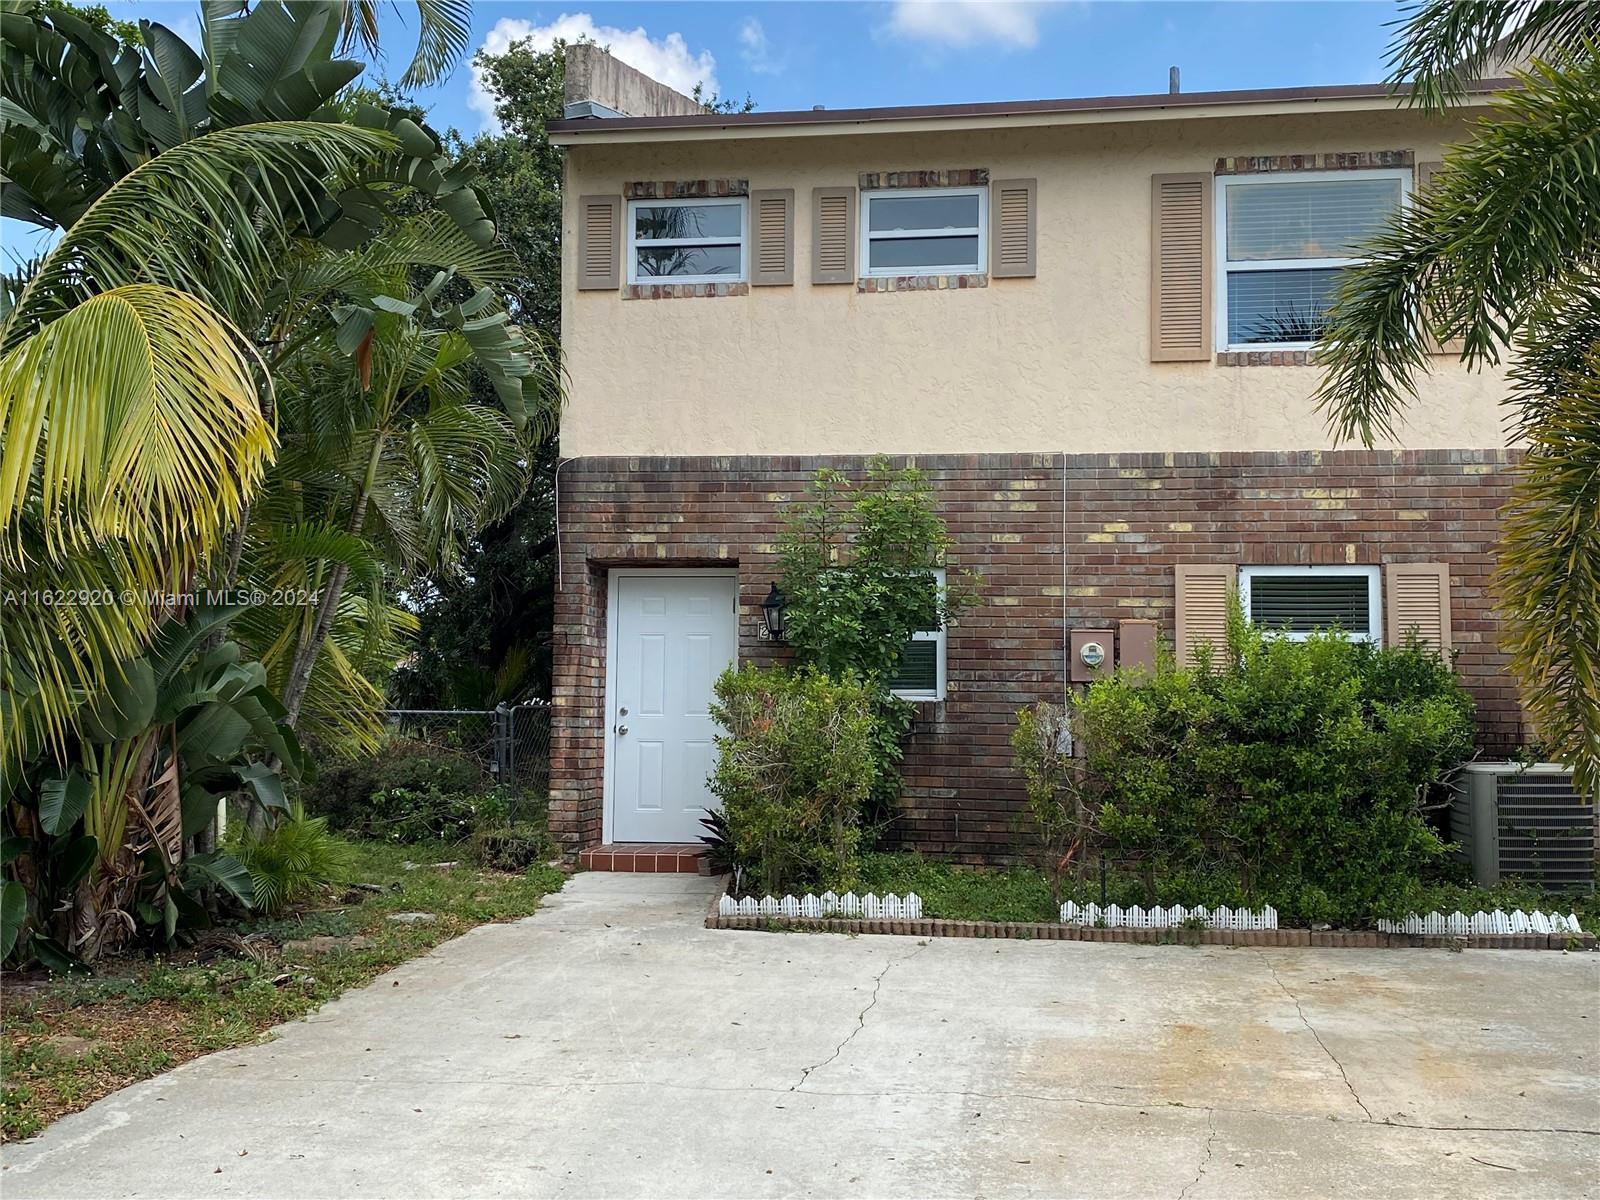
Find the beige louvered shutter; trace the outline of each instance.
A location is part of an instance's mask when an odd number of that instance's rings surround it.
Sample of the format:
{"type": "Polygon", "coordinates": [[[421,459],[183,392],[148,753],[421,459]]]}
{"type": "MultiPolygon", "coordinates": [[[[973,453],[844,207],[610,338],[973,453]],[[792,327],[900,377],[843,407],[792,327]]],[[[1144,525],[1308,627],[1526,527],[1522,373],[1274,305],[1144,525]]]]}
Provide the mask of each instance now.
{"type": "MultiPolygon", "coordinates": [[[[1457,338],[1442,342],[1430,331],[1425,338],[1426,352],[1432,355],[1445,355],[1459,357],[1464,349],[1464,340],[1457,338]]],[[[1442,168],[1442,162],[1430,161],[1417,163],[1415,170],[1415,186],[1419,193],[1427,190],[1433,185],[1434,177],[1442,168]]]]}
{"type": "Polygon", "coordinates": [[[1212,271],[1212,175],[1200,173],[1152,175],[1152,223],[1151,362],[1208,360],[1212,354],[1211,309],[1212,271]]]}
{"type": "Polygon", "coordinates": [[[990,188],[990,214],[991,236],[989,274],[995,277],[1031,277],[1036,275],[1036,179],[995,181],[990,188]]]}
{"type": "Polygon", "coordinates": [[[1195,650],[1208,641],[1218,653],[1226,646],[1229,601],[1236,584],[1236,567],[1231,564],[1178,564],[1175,569],[1176,591],[1176,617],[1175,642],[1180,666],[1194,666],[1195,650]]]}
{"type": "Polygon", "coordinates": [[[1414,633],[1420,641],[1443,653],[1448,653],[1452,643],[1450,607],[1450,580],[1448,564],[1435,563],[1403,563],[1385,565],[1385,607],[1384,622],[1388,644],[1395,646],[1404,644],[1409,634],[1414,633]]]}
{"type": "Polygon", "coordinates": [[[792,285],[794,281],[793,244],[794,189],[753,190],[750,197],[753,246],[753,258],[750,279],[754,286],[792,285]]]}
{"type": "Polygon", "coordinates": [[[855,283],[856,193],[855,187],[826,187],[813,189],[812,200],[813,219],[812,284],[855,283]]]}
{"type": "Polygon", "coordinates": [[[578,199],[578,217],[579,223],[577,285],[578,290],[615,290],[620,286],[622,197],[616,195],[606,196],[583,196],[578,199]]]}

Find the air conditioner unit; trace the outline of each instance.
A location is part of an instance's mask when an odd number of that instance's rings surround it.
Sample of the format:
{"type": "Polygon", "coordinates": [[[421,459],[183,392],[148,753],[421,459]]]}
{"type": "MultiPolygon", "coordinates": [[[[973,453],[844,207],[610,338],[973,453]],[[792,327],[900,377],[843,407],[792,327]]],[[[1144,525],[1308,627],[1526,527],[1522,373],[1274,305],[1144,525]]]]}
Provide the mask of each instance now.
{"type": "Polygon", "coordinates": [[[1525,879],[1555,891],[1594,891],[1596,803],[1575,791],[1571,771],[1558,764],[1494,762],[1466,764],[1454,785],[1450,811],[1450,836],[1458,846],[1457,855],[1470,864],[1476,883],[1493,887],[1509,876],[1525,879]]]}

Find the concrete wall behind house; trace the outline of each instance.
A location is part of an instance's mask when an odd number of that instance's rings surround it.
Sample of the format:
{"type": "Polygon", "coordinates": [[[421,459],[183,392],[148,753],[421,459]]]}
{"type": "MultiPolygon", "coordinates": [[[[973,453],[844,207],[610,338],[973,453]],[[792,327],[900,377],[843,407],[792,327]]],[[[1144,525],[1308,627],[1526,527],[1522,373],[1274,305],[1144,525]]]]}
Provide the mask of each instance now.
{"type": "Polygon", "coordinates": [[[569,105],[592,101],[622,115],[636,117],[698,115],[705,113],[704,105],[641,72],[616,58],[599,45],[591,43],[574,43],[567,46],[564,67],[564,104],[569,105]]]}

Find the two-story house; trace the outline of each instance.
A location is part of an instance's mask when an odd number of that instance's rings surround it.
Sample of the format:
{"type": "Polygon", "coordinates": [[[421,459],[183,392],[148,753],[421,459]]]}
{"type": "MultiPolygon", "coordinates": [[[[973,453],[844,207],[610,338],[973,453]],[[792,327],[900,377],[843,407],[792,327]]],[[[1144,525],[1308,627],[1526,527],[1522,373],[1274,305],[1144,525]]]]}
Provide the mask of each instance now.
{"type": "Polygon", "coordinates": [[[1498,409],[1504,381],[1440,353],[1394,445],[1336,448],[1312,399],[1321,374],[1308,360],[1331,291],[1365,239],[1427,183],[1442,150],[1487,103],[1487,86],[1449,122],[1426,118],[1375,85],[708,116],[676,104],[640,116],[596,100],[550,130],[566,151],[563,342],[571,393],[561,435],[551,826],[568,847],[695,841],[715,750],[707,705],[713,680],[729,662],[781,658],[761,619],[783,512],[823,464],[859,472],[869,455],[890,454],[927,471],[956,544],[952,563],[982,575],[982,603],[953,626],[918,639],[898,680],[919,711],[904,767],[903,839],[930,851],[980,859],[1006,852],[1021,799],[1007,741],[1017,707],[1061,695],[1095,667],[1148,656],[1152,630],[1186,656],[1201,639],[1221,639],[1230,588],[1253,620],[1300,631],[1336,622],[1354,636],[1392,643],[1412,633],[1452,652],[1478,703],[1484,744],[1502,749],[1521,738],[1521,712],[1497,642],[1489,585],[1510,457],[1498,409]]]}

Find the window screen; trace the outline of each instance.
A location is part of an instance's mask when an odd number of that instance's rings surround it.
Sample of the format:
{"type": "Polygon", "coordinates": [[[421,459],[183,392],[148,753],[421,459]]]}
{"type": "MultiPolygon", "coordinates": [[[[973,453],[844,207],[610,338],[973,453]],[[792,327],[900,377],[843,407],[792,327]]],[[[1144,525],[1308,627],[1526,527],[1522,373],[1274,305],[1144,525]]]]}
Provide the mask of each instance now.
{"type": "Polygon", "coordinates": [[[1401,200],[1401,182],[1395,178],[1355,178],[1312,182],[1274,181],[1230,185],[1227,190],[1227,256],[1230,262],[1292,259],[1345,258],[1360,254],[1360,247],[1382,228],[1401,200]]]}
{"type": "Polygon", "coordinates": [[[746,210],[742,198],[704,202],[650,201],[630,204],[629,233],[631,250],[630,281],[635,282],[659,279],[684,281],[743,280],[745,267],[744,227],[746,210]]]}
{"type": "Polygon", "coordinates": [[[907,274],[982,271],[985,259],[985,215],[986,193],[981,189],[933,189],[865,193],[862,225],[863,259],[867,274],[907,274]]]}

